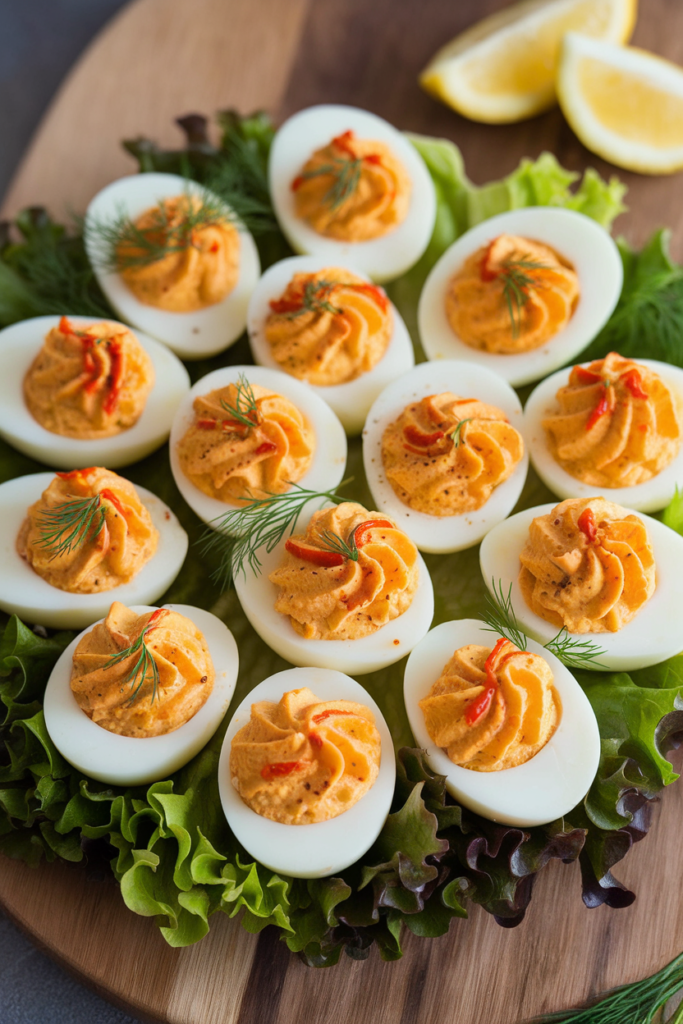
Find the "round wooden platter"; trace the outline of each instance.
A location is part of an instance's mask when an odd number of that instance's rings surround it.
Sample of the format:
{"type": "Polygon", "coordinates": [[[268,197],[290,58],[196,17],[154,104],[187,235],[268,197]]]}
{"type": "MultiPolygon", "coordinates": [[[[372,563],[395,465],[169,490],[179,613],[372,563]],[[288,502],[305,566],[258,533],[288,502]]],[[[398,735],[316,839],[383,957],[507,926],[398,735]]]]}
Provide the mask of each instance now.
{"type": "MultiPolygon", "coordinates": [[[[339,1024],[409,1024],[507,1024],[592,999],[606,989],[647,976],[683,949],[683,890],[677,882],[683,866],[678,823],[683,812],[683,785],[665,793],[650,834],[617,869],[617,875],[640,895],[626,910],[586,910],[581,902],[579,868],[554,863],[540,874],[526,920],[516,929],[504,930],[476,906],[467,920],[454,920],[448,935],[431,941],[405,934],[403,960],[384,964],[375,951],[362,963],[344,957],[336,968],[320,971],[305,967],[268,929],[256,938],[218,913],[208,937],[184,951],[168,948],[153,923],[126,910],[116,885],[88,881],[82,868],[60,864],[31,869],[3,857],[0,872],[0,905],[43,948],[102,994],[137,1015],[174,1024],[286,1023],[302,1019],[339,1024]]],[[[499,0],[373,0],[191,0],[138,0],[123,10],[85,53],[55,98],[8,193],[2,213],[7,217],[25,205],[44,204],[57,216],[82,209],[98,188],[135,167],[119,146],[120,139],[146,134],[167,145],[182,142],[172,119],[182,114],[236,107],[243,112],[263,107],[279,118],[314,102],[344,102],[368,107],[405,129],[452,138],[462,147],[469,176],[479,183],[511,171],[520,159],[550,148],[565,166],[578,170],[592,164],[605,176],[615,170],[582,149],[557,110],[522,124],[495,128],[468,123],[420,92],[415,75],[439,45],[482,15],[505,5],[499,0]]],[[[634,243],[641,244],[655,227],[669,225],[674,231],[673,253],[683,254],[683,178],[649,178],[618,172],[629,186],[629,211],[617,226],[634,243]]],[[[635,42],[683,64],[683,7],[678,0],[642,0],[635,42]]]]}

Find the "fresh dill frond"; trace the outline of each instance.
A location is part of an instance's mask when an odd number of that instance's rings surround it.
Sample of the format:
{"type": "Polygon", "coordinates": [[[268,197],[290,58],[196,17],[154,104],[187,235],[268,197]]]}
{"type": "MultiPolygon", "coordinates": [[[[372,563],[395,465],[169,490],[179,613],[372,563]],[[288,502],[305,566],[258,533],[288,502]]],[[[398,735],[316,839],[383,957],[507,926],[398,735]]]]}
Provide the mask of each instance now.
{"type": "Polygon", "coordinates": [[[187,188],[173,211],[168,199],[162,199],[148,212],[146,225],[142,228],[120,207],[114,219],[106,220],[89,217],[85,223],[86,236],[93,249],[99,269],[111,272],[121,272],[154,264],[170,254],[185,251],[191,247],[197,247],[196,234],[208,228],[223,225],[235,220],[234,215],[223,202],[204,188],[199,192],[190,192],[187,188]]]}
{"type": "Polygon", "coordinates": [[[354,561],[358,561],[359,553],[355,540],[355,530],[350,537],[350,543],[347,543],[342,537],[330,530],[325,530],[320,538],[317,539],[317,543],[327,550],[337,553],[350,560],[354,561]]]}
{"type": "Polygon", "coordinates": [[[572,638],[564,626],[553,639],[543,646],[557,656],[567,667],[589,669],[593,668],[604,669],[608,667],[598,659],[607,652],[602,648],[589,641],[572,638]]]}
{"type": "Polygon", "coordinates": [[[299,179],[308,180],[323,176],[332,176],[332,183],[322,200],[333,212],[339,209],[356,190],[359,184],[363,158],[353,158],[349,159],[333,158],[331,161],[308,171],[304,171],[299,175],[299,179]]]}
{"type": "Polygon", "coordinates": [[[158,609],[152,615],[136,641],[108,660],[103,668],[106,670],[137,654],[137,659],[132,667],[122,680],[122,684],[130,684],[132,691],[128,701],[129,705],[133,704],[140,694],[147,678],[151,674],[152,684],[152,695],[149,703],[153,704],[157,696],[159,680],[158,668],[154,659],[146,644],[146,636],[158,625],[157,621],[164,609],[158,609]]]}
{"type": "Polygon", "coordinates": [[[462,430],[465,425],[473,420],[473,417],[469,417],[459,421],[454,429],[449,436],[450,436],[454,443],[454,447],[457,449],[460,444],[464,442],[464,438],[462,436],[462,430]]]}
{"type": "Polygon", "coordinates": [[[244,374],[239,374],[238,380],[235,386],[237,391],[234,406],[221,399],[221,408],[233,419],[249,429],[258,424],[259,414],[256,399],[251,385],[244,374]]]}
{"type": "Polygon", "coordinates": [[[521,329],[523,308],[529,300],[528,287],[538,286],[538,279],[527,272],[531,270],[545,269],[546,265],[542,263],[531,259],[525,254],[519,258],[511,258],[502,262],[500,271],[496,275],[498,280],[502,282],[503,288],[503,295],[509,314],[513,339],[518,339],[521,329]]]}
{"type": "MultiPolygon", "coordinates": [[[[487,606],[483,617],[486,624],[485,629],[498,634],[511,641],[521,650],[526,650],[528,638],[516,617],[512,602],[512,583],[505,594],[501,580],[496,581],[492,578],[492,593],[488,593],[486,597],[487,606]]],[[[564,626],[553,639],[543,646],[569,667],[589,669],[603,669],[607,667],[598,660],[606,651],[588,640],[572,639],[564,626]]]]}
{"type": "Polygon", "coordinates": [[[496,585],[495,579],[491,578],[493,593],[486,593],[486,607],[483,618],[486,624],[486,629],[506,638],[516,645],[521,650],[526,650],[527,644],[527,638],[515,615],[512,603],[512,583],[508,589],[507,596],[504,592],[501,579],[496,585]]]}
{"type": "MultiPolygon", "coordinates": [[[[210,577],[224,590],[240,572],[245,578],[247,565],[256,575],[261,571],[261,563],[257,553],[262,546],[269,554],[287,533],[291,535],[304,508],[312,501],[342,503],[348,499],[332,491],[321,492],[308,489],[290,482],[291,489],[283,493],[269,493],[266,498],[249,500],[247,504],[212,520],[200,539],[200,553],[214,562],[215,566],[210,577]]],[[[339,486],[350,482],[351,477],[339,486]]]]}
{"type": "Polygon", "coordinates": [[[93,541],[100,535],[105,523],[105,508],[101,506],[101,495],[97,494],[91,498],[75,499],[64,502],[39,512],[38,517],[40,524],[40,537],[39,546],[51,552],[50,561],[62,555],[66,555],[83,544],[88,539],[93,541]]]}
{"type": "Polygon", "coordinates": [[[286,319],[293,320],[306,313],[317,313],[327,312],[337,315],[343,313],[342,309],[334,306],[329,300],[330,294],[335,287],[337,283],[324,280],[306,282],[302,299],[302,305],[300,309],[291,310],[285,314],[286,319]]]}

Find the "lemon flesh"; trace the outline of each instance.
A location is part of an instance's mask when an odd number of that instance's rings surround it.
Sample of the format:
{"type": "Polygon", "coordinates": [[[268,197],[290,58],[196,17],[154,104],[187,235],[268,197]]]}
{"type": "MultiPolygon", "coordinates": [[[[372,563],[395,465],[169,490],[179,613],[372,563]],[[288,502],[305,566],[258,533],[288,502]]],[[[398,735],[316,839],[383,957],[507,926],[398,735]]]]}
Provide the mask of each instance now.
{"type": "Polygon", "coordinates": [[[623,42],[630,37],[636,17],[636,0],[525,0],[488,17],[457,37],[437,53],[420,77],[420,84],[428,91],[471,119],[493,123],[517,121],[534,115],[556,102],[555,78],[562,36],[574,29],[594,38],[623,42]]]}
{"type": "Polygon", "coordinates": [[[683,168],[683,68],[636,48],[614,46],[569,33],[564,42],[557,83],[559,99],[565,116],[576,134],[586,147],[618,166],[644,173],[670,173],[683,168]]]}

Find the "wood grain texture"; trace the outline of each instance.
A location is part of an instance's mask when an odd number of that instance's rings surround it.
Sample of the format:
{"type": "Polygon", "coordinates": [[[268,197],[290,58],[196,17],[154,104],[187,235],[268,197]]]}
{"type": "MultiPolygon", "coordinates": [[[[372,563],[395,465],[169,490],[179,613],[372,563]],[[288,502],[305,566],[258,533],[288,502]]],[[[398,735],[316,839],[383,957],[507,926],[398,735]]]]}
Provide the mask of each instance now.
{"type": "MultiPolygon", "coordinates": [[[[344,957],[336,968],[320,971],[304,967],[268,929],[256,938],[220,914],[214,917],[210,934],[195,947],[172,951],[151,922],[128,912],[115,885],[87,881],[82,869],[58,863],[35,870],[0,859],[0,903],[48,952],[107,997],[146,1019],[182,1024],[289,1024],[302,1019],[322,1024],[508,1024],[592,998],[608,988],[651,974],[683,949],[683,889],[673,882],[683,869],[678,823],[683,812],[683,784],[665,794],[651,834],[629,854],[616,872],[640,897],[629,909],[586,911],[581,902],[579,869],[554,863],[540,875],[526,920],[516,929],[504,930],[476,906],[441,939],[425,940],[406,935],[404,959],[383,964],[375,951],[364,963],[344,957]]],[[[605,175],[616,171],[584,150],[555,110],[520,125],[495,127],[472,124],[427,97],[416,85],[415,76],[439,44],[480,16],[505,5],[499,0],[315,0],[137,0],[117,18],[80,61],[55,99],[7,197],[5,215],[28,203],[45,202],[54,212],[83,206],[98,187],[133,168],[118,146],[119,138],[146,133],[167,144],[179,140],[171,121],[179,114],[235,106],[245,111],[262,105],[281,117],[312,102],[345,102],[366,106],[403,128],[452,138],[462,147],[469,175],[478,183],[511,171],[521,157],[552,149],[563,164],[579,170],[593,164],[605,175]]],[[[674,227],[676,252],[683,256],[683,177],[647,178],[619,171],[630,187],[630,212],[621,219],[621,230],[638,243],[661,223],[674,227]]],[[[642,0],[635,41],[683,64],[683,7],[678,0],[642,0]]]]}

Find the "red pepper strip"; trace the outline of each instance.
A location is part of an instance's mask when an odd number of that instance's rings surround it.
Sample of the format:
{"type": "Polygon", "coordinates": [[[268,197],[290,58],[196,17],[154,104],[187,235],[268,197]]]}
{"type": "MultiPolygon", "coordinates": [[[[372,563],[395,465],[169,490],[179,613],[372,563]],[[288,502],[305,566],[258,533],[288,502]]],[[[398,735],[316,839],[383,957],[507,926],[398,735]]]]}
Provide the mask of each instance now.
{"type": "Polygon", "coordinates": [[[338,552],[304,546],[289,538],[285,544],[285,549],[296,557],[300,558],[322,567],[335,567],[343,564],[345,560],[344,556],[338,552]]]}
{"type": "Polygon", "coordinates": [[[597,527],[592,509],[588,506],[580,515],[577,521],[577,525],[586,537],[589,543],[595,542],[597,534],[597,527]]]}
{"type": "Polygon", "coordinates": [[[103,404],[103,410],[106,414],[110,414],[115,410],[119,397],[123,380],[123,363],[121,343],[113,338],[108,344],[108,348],[111,359],[111,370],[107,382],[109,390],[106,398],[103,404]]]}
{"type": "Polygon", "coordinates": [[[126,520],[126,515],[123,506],[118,498],[110,488],[104,488],[100,493],[100,497],[109,501],[117,510],[124,520],[126,520]]]}
{"type": "Polygon", "coordinates": [[[75,333],[71,324],[67,317],[63,315],[60,319],[59,325],[59,329],[61,333],[66,334],[70,334],[75,333]]]}
{"type": "Polygon", "coordinates": [[[306,180],[306,178],[302,175],[295,177],[291,184],[291,190],[296,191],[303,185],[306,180]]]}
{"type": "Polygon", "coordinates": [[[389,303],[388,298],[382,289],[374,285],[368,284],[346,284],[345,287],[369,295],[380,307],[383,312],[387,310],[389,303]]]}
{"type": "Polygon", "coordinates": [[[225,419],[221,421],[222,430],[223,429],[231,432],[246,433],[251,429],[239,421],[230,419],[225,419]]]}
{"type": "Polygon", "coordinates": [[[88,468],[78,469],[67,472],[56,472],[56,476],[64,480],[69,480],[82,479],[84,482],[86,477],[97,469],[99,467],[86,467],[88,468]]]}
{"type": "Polygon", "coordinates": [[[357,158],[356,154],[350,144],[350,141],[354,139],[355,135],[353,131],[349,130],[332,139],[331,145],[335,146],[343,152],[347,154],[352,160],[357,158]]]}
{"type": "Polygon", "coordinates": [[[579,383],[586,384],[592,384],[598,382],[601,378],[601,374],[580,366],[575,366],[573,369],[573,374],[577,379],[579,383]]]}
{"type": "Polygon", "coordinates": [[[152,624],[156,624],[159,618],[163,615],[167,614],[168,609],[156,609],[151,615],[145,628],[146,633],[150,628],[154,628],[156,627],[152,624]]]}
{"type": "Polygon", "coordinates": [[[282,298],[278,300],[271,300],[269,303],[271,310],[276,313],[284,313],[295,312],[303,308],[303,293],[287,298],[282,298]]]}
{"type": "Polygon", "coordinates": [[[413,445],[423,448],[427,448],[434,444],[445,436],[445,431],[439,430],[429,434],[425,433],[418,427],[413,424],[408,424],[403,431],[403,435],[406,441],[413,445]]]}
{"type": "Polygon", "coordinates": [[[261,769],[261,776],[267,780],[271,780],[280,777],[286,776],[306,766],[310,762],[302,761],[293,761],[289,762],[283,762],[267,764],[261,769]]]}
{"type": "Polygon", "coordinates": [[[499,275],[500,271],[496,269],[492,269],[490,266],[491,251],[497,239],[493,239],[489,244],[481,263],[480,274],[481,281],[488,282],[495,280],[499,275]]]}
{"type": "Polygon", "coordinates": [[[373,165],[381,165],[381,157],[377,154],[369,154],[361,158],[365,161],[373,165]]]}
{"type": "Polygon", "coordinates": [[[610,383],[604,381],[603,392],[597,404],[591,413],[586,424],[586,430],[590,430],[600,419],[604,415],[610,411],[609,392],[610,383]]]}
{"type": "Polygon", "coordinates": [[[255,451],[255,455],[261,455],[270,454],[277,451],[277,444],[270,442],[266,441],[259,446],[255,451]]]}
{"type": "Polygon", "coordinates": [[[205,419],[199,419],[196,424],[198,428],[207,430],[210,429],[215,429],[218,425],[217,420],[205,419]]]}
{"type": "Polygon", "coordinates": [[[649,397],[648,393],[644,390],[642,380],[638,370],[634,368],[621,375],[620,379],[635,398],[646,399],[649,397]]]}
{"type": "Polygon", "coordinates": [[[361,548],[368,540],[367,534],[375,528],[394,528],[394,524],[385,519],[370,520],[360,524],[354,529],[354,540],[357,548],[361,548]]]}
{"type": "Polygon", "coordinates": [[[465,712],[465,721],[468,726],[472,726],[488,711],[499,684],[495,674],[499,664],[499,656],[504,645],[511,643],[505,638],[500,638],[485,661],[485,669],[487,677],[487,686],[478,697],[474,699],[465,712]]]}
{"type": "Polygon", "coordinates": [[[318,724],[331,716],[342,715],[355,715],[356,713],[352,711],[341,709],[328,709],[312,717],[312,721],[318,724]]]}
{"type": "Polygon", "coordinates": [[[218,242],[214,242],[209,248],[209,252],[212,253],[217,253],[219,250],[219,246],[218,242]]]}
{"type": "Polygon", "coordinates": [[[314,733],[310,733],[308,737],[309,741],[312,746],[319,748],[323,747],[323,740],[318,734],[314,733]]]}

